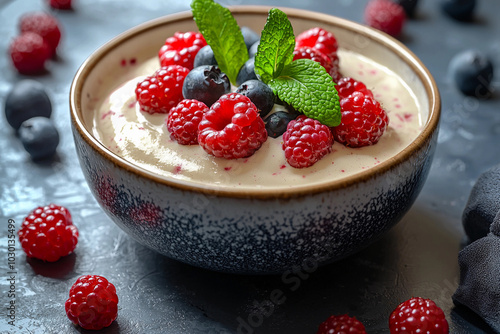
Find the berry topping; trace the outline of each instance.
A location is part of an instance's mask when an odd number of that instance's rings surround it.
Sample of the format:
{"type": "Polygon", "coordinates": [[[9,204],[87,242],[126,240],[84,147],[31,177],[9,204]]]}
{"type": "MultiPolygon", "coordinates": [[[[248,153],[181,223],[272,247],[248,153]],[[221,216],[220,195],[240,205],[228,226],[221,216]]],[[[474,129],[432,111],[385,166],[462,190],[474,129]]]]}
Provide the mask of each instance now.
{"type": "Polygon", "coordinates": [[[293,60],[302,59],[309,59],[317,62],[326,69],[325,70],[333,77],[337,75],[338,71],[338,59],[335,52],[334,54],[337,60],[337,68],[334,70],[334,65],[331,58],[316,49],[308,47],[302,47],[294,50],[293,55],[294,55],[293,60]]]}
{"type": "Polygon", "coordinates": [[[49,118],[43,117],[34,117],[24,121],[19,129],[19,138],[25,149],[31,156],[33,160],[38,160],[51,157],[55,154],[59,141],[59,134],[57,129],[49,118]]]}
{"type": "Polygon", "coordinates": [[[37,81],[29,79],[25,79],[20,81],[13,86],[7,95],[4,109],[7,122],[17,131],[23,122],[33,117],[40,116],[50,118],[52,111],[52,106],[51,101],[43,85],[37,81]]]}
{"type": "Polygon", "coordinates": [[[493,65],[490,59],[483,53],[477,50],[466,50],[455,55],[450,62],[449,70],[457,86],[464,94],[477,97],[478,98],[489,98],[492,94],[492,90],[490,87],[494,72],[493,65]]]}
{"type": "Polygon", "coordinates": [[[198,142],[208,153],[218,157],[222,157],[228,159],[242,158],[250,156],[267,140],[267,134],[263,120],[259,115],[257,109],[247,96],[236,93],[231,93],[222,96],[204,115],[198,127],[198,142]]]}
{"type": "Polygon", "coordinates": [[[258,48],[260,44],[260,40],[252,44],[252,45],[248,50],[249,58],[254,58],[258,50],[258,48]]]}
{"type": "Polygon", "coordinates": [[[255,31],[250,28],[246,26],[242,26],[241,29],[240,29],[244,39],[245,44],[248,50],[251,46],[260,40],[260,36],[255,31]]]}
{"type": "Polygon", "coordinates": [[[347,97],[356,91],[358,91],[373,97],[373,93],[367,88],[365,84],[352,78],[348,77],[342,77],[337,83],[336,87],[340,100],[347,97]]]}
{"type": "Polygon", "coordinates": [[[236,80],[236,84],[239,85],[249,80],[258,80],[257,76],[255,72],[255,58],[250,58],[250,59],[246,61],[239,71],[236,80]]]}
{"type": "Polygon", "coordinates": [[[85,329],[92,330],[99,330],[108,326],[116,319],[118,310],[117,306],[118,302],[115,286],[102,276],[96,275],[85,275],[79,277],[70,289],[68,298],[65,303],[65,310],[68,317],[75,325],[78,325],[85,329]]]}
{"type": "Polygon", "coordinates": [[[440,334],[447,334],[449,331],[449,327],[443,311],[432,300],[419,297],[414,297],[402,303],[391,313],[389,321],[390,334],[400,333],[417,334],[417,333],[440,334]]]}
{"type": "Polygon", "coordinates": [[[441,0],[441,7],[444,12],[451,17],[457,20],[462,21],[469,21],[473,19],[474,10],[476,6],[476,0],[441,0]]]}
{"type": "Polygon", "coordinates": [[[210,65],[204,65],[196,68],[190,71],[185,80],[182,89],[182,93],[185,99],[194,99],[202,102],[208,106],[210,106],[223,95],[229,93],[231,89],[231,85],[227,75],[220,70],[218,66],[210,65]]]}
{"type": "Polygon", "coordinates": [[[72,9],[72,0],[48,0],[50,7],[51,7],[55,9],[67,10],[72,9]]]}
{"type": "Polygon", "coordinates": [[[402,6],[408,18],[409,17],[413,17],[418,3],[418,0],[391,0],[402,6]]]}
{"type": "Polygon", "coordinates": [[[296,49],[299,49],[303,47],[308,47],[313,48],[326,55],[332,59],[336,57],[336,53],[338,46],[337,40],[333,34],[319,27],[315,27],[305,31],[298,35],[296,39],[296,49]]]}
{"type": "Polygon", "coordinates": [[[195,56],[201,48],[207,44],[202,34],[195,32],[176,32],[173,36],[169,37],[159,51],[160,62],[161,66],[178,65],[185,67],[189,69],[193,69],[195,56]]]}
{"type": "Polygon", "coordinates": [[[206,45],[199,50],[195,57],[193,66],[194,68],[205,65],[218,65],[217,60],[216,60],[212,49],[210,45],[206,45]]]}
{"type": "Polygon", "coordinates": [[[387,128],[389,121],[387,114],[378,101],[371,96],[358,91],[340,100],[341,112],[342,116],[340,125],[332,128],[332,130],[335,140],[349,147],[361,147],[376,144],[387,128]]]}
{"type": "Polygon", "coordinates": [[[182,88],[185,79],[189,72],[187,68],[177,65],[171,65],[162,67],[156,71],[153,75],[146,78],[138,83],[135,90],[136,98],[142,111],[152,114],[157,113],[168,113],[170,109],[179,103],[183,99],[182,88]]]}
{"type": "Polygon", "coordinates": [[[272,109],[274,105],[275,96],[272,90],[269,86],[258,80],[250,80],[243,83],[236,89],[236,93],[238,93],[246,96],[254,103],[258,110],[261,117],[264,118],[272,109]]]}
{"type": "Polygon", "coordinates": [[[285,157],[287,161],[292,167],[301,168],[310,167],[331,151],[333,143],[333,138],[329,128],[318,121],[302,115],[288,123],[287,129],[283,135],[283,143],[282,147],[285,153],[285,157]]]}
{"type": "Polygon", "coordinates": [[[399,36],[403,28],[403,26],[406,20],[406,15],[402,6],[389,0],[371,0],[366,6],[364,14],[365,23],[372,27],[380,30],[390,35],[395,37],[399,36]]]}
{"type": "Polygon", "coordinates": [[[286,130],[289,122],[297,118],[297,113],[291,113],[283,111],[278,111],[268,116],[265,120],[266,128],[268,135],[273,138],[276,138],[282,135],[286,130]]]}
{"type": "Polygon", "coordinates": [[[45,69],[45,62],[51,57],[51,49],[45,40],[39,34],[31,32],[26,32],[16,37],[10,45],[9,52],[14,66],[21,74],[33,74],[41,72],[45,69]]]}
{"type": "Polygon", "coordinates": [[[77,245],[79,234],[77,228],[73,225],[71,216],[69,212],[65,207],[53,204],[43,207],[39,207],[33,210],[24,220],[18,233],[19,238],[21,245],[27,256],[50,262],[56,261],[62,257],[71,254],[77,245]]]}
{"type": "Polygon", "coordinates": [[[37,34],[41,36],[47,43],[51,50],[51,55],[55,53],[60,41],[61,35],[59,24],[56,18],[49,14],[42,12],[36,12],[23,15],[20,20],[20,29],[21,33],[32,32],[37,34]]]}
{"type": "Polygon", "coordinates": [[[346,333],[357,334],[367,334],[364,325],[358,320],[354,317],[351,317],[346,314],[344,315],[334,315],[330,316],[327,320],[320,324],[317,334],[342,334],[346,333]]]}
{"type": "Polygon", "coordinates": [[[167,129],[171,134],[171,138],[180,144],[187,145],[198,144],[198,126],[205,112],[208,111],[208,107],[202,102],[195,100],[183,99],[178,105],[171,109],[171,110],[166,121],[167,129]]]}

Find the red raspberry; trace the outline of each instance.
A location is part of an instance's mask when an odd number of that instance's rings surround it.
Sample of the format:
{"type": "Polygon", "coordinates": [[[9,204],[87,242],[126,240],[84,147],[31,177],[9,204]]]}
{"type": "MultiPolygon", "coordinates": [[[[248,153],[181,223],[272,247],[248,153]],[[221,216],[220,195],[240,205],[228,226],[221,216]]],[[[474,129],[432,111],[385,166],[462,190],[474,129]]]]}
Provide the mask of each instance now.
{"type": "Polygon", "coordinates": [[[315,49],[330,57],[333,61],[336,56],[336,52],[338,48],[338,44],[336,39],[334,35],[324,29],[319,27],[315,27],[305,31],[298,35],[296,39],[296,49],[299,49],[303,47],[310,47],[315,49]]]}
{"type": "Polygon", "coordinates": [[[366,23],[370,26],[396,37],[401,33],[403,26],[406,20],[406,15],[402,6],[390,0],[371,0],[365,8],[364,18],[366,23]]]}
{"type": "Polygon", "coordinates": [[[117,318],[117,313],[118,295],[117,297],[115,286],[102,276],[96,275],[85,275],[78,278],[69,291],[69,297],[65,303],[65,310],[68,317],[75,325],[80,325],[82,328],[90,330],[98,330],[108,326],[117,318]]]}
{"type": "Polygon", "coordinates": [[[167,38],[165,44],[160,48],[159,53],[160,63],[162,66],[173,65],[180,65],[189,69],[193,69],[194,58],[200,49],[207,44],[202,34],[195,32],[177,32],[171,37],[167,38]]]}
{"type": "Polygon", "coordinates": [[[449,331],[449,326],[442,309],[437,306],[432,300],[419,297],[414,297],[402,303],[391,313],[389,321],[390,334],[400,333],[411,334],[421,333],[434,334],[447,334],[449,331]]]}
{"type": "Polygon", "coordinates": [[[157,113],[167,113],[183,99],[182,90],[183,83],[185,78],[189,72],[189,69],[178,65],[172,65],[168,66],[162,67],[151,76],[149,76],[137,84],[135,91],[136,97],[142,111],[152,114],[157,113]]]}
{"type": "Polygon", "coordinates": [[[334,53],[330,55],[330,58],[332,61],[333,66],[329,74],[332,76],[334,82],[336,83],[342,78],[342,74],[340,73],[339,58],[337,53],[334,53]]]}
{"type": "Polygon", "coordinates": [[[203,103],[199,101],[190,99],[184,99],[171,110],[166,121],[167,129],[171,134],[171,138],[180,144],[187,145],[198,144],[198,126],[205,112],[207,112],[209,108],[203,103]]]}
{"type": "Polygon", "coordinates": [[[64,207],[51,204],[44,207],[39,207],[33,210],[24,220],[18,234],[21,245],[27,256],[50,262],[56,261],[62,257],[68,255],[73,252],[77,244],[79,235],[78,230],[72,223],[72,219],[68,210],[64,207]]]}
{"type": "Polygon", "coordinates": [[[51,55],[55,54],[56,49],[59,44],[61,36],[61,32],[58,20],[53,16],[49,14],[42,12],[36,12],[23,15],[20,20],[19,26],[21,33],[30,32],[36,33],[43,37],[47,43],[51,50],[51,55]]]}
{"type": "Polygon", "coordinates": [[[52,8],[57,9],[68,10],[72,8],[72,1],[70,0],[48,0],[49,4],[52,8]]]}
{"type": "Polygon", "coordinates": [[[32,74],[40,72],[44,70],[45,62],[50,58],[51,50],[46,41],[38,34],[30,32],[26,32],[15,38],[10,45],[9,51],[14,66],[21,74],[32,74]]]}
{"type": "Polygon", "coordinates": [[[335,140],[349,147],[361,147],[376,144],[387,128],[389,121],[387,114],[378,101],[371,96],[357,91],[347,97],[340,100],[341,114],[341,124],[332,130],[335,140]]]}
{"type": "Polygon", "coordinates": [[[205,151],[217,157],[222,157],[228,159],[234,159],[248,157],[255,153],[267,139],[267,133],[264,122],[260,116],[258,110],[248,97],[237,93],[230,93],[221,96],[204,115],[198,127],[198,141],[205,151]]]}
{"type": "Polygon", "coordinates": [[[333,77],[338,73],[338,56],[337,59],[336,68],[334,68],[334,64],[331,59],[323,53],[313,48],[307,47],[300,47],[302,48],[295,49],[293,53],[294,55],[293,60],[302,59],[309,59],[317,62],[324,67],[327,72],[333,77]]]}
{"type": "Polygon", "coordinates": [[[301,168],[310,167],[331,151],[333,143],[333,138],[329,128],[318,121],[302,115],[288,123],[287,128],[283,135],[283,143],[282,147],[285,152],[285,157],[287,161],[292,167],[301,168]]]}
{"type": "Polygon", "coordinates": [[[336,88],[340,99],[346,98],[354,92],[359,91],[372,97],[373,97],[372,91],[368,89],[364,83],[349,77],[342,77],[337,83],[336,88]]]}
{"type": "Polygon", "coordinates": [[[346,313],[345,315],[331,316],[325,321],[320,324],[317,334],[341,334],[345,333],[360,334],[366,334],[366,330],[363,324],[358,320],[354,317],[349,317],[346,313]]]}

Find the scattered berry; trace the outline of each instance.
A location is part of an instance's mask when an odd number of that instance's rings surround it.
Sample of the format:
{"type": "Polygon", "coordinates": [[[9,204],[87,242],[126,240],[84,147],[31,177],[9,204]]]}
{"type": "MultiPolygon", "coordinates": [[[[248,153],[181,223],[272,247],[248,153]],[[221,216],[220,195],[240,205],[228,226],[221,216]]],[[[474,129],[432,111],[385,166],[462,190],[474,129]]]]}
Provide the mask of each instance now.
{"type": "Polygon", "coordinates": [[[482,52],[475,50],[466,50],[455,55],[450,62],[449,70],[457,86],[464,94],[480,98],[489,97],[492,93],[490,86],[494,72],[492,63],[488,57],[482,52]]]}
{"type": "Polygon", "coordinates": [[[25,149],[31,156],[33,160],[38,160],[51,157],[55,154],[59,141],[59,134],[57,129],[49,118],[43,117],[34,117],[24,121],[19,129],[19,138],[25,149]]]}
{"type": "Polygon", "coordinates": [[[248,49],[249,57],[250,58],[254,58],[258,50],[258,47],[260,43],[260,40],[256,42],[248,49]]]}
{"type": "Polygon", "coordinates": [[[364,16],[365,22],[370,26],[395,37],[399,36],[403,28],[403,26],[406,20],[406,15],[402,6],[389,0],[372,0],[366,5],[364,16]]]}
{"type": "Polygon", "coordinates": [[[77,228],[73,225],[71,216],[69,212],[65,207],[53,204],[43,207],[39,207],[33,210],[24,220],[18,233],[19,238],[21,245],[27,256],[50,262],[56,261],[62,257],[71,254],[77,245],[79,234],[77,228]]]}
{"type": "Polygon", "coordinates": [[[246,26],[242,26],[240,30],[241,30],[244,40],[247,49],[250,49],[251,46],[260,40],[260,36],[255,31],[250,28],[246,26]]]}
{"type": "Polygon", "coordinates": [[[47,43],[51,51],[51,55],[55,54],[57,46],[58,46],[61,38],[61,32],[58,20],[53,16],[47,13],[43,12],[36,12],[23,15],[20,20],[19,26],[21,33],[31,32],[40,35],[47,43]]]}
{"type": "Polygon", "coordinates": [[[118,299],[115,286],[102,276],[96,275],[85,275],[79,277],[70,289],[68,298],[65,303],[65,310],[68,317],[75,325],[78,325],[85,329],[92,330],[99,330],[109,326],[117,317],[118,307],[117,309],[118,299]]]}
{"type": "Polygon", "coordinates": [[[334,65],[331,58],[316,49],[308,47],[303,47],[294,49],[293,56],[294,54],[293,60],[304,59],[309,59],[319,63],[320,65],[324,67],[327,72],[333,77],[338,73],[338,57],[337,58],[337,68],[334,70],[334,65]]]}
{"type": "Polygon", "coordinates": [[[407,17],[413,17],[418,3],[418,0],[392,0],[402,6],[405,12],[407,17]]]}
{"type": "Polygon", "coordinates": [[[292,167],[301,168],[310,167],[331,151],[333,140],[332,134],[329,128],[318,121],[302,115],[288,123],[287,129],[283,135],[283,143],[282,147],[285,153],[285,157],[287,161],[292,167]]]}
{"type": "Polygon", "coordinates": [[[52,111],[52,106],[51,101],[43,85],[37,81],[29,79],[24,79],[15,84],[8,93],[5,100],[5,107],[4,109],[7,122],[17,131],[23,122],[33,117],[40,116],[50,118],[52,111]]]}
{"type": "Polygon", "coordinates": [[[208,153],[221,158],[232,159],[248,157],[255,153],[267,139],[267,134],[263,120],[259,115],[257,109],[247,96],[236,93],[230,93],[222,96],[217,102],[216,101],[204,115],[198,127],[198,142],[208,153]]]}
{"type": "Polygon", "coordinates": [[[283,111],[277,111],[268,116],[265,120],[266,128],[269,137],[276,138],[282,135],[286,130],[289,122],[297,118],[297,114],[283,111]]]}
{"type": "Polygon", "coordinates": [[[261,117],[263,118],[273,109],[274,105],[275,95],[270,87],[259,80],[253,80],[245,81],[236,89],[236,93],[238,93],[246,96],[254,103],[258,110],[261,117]]]}
{"type": "Polygon", "coordinates": [[[340,100],[347,97],[356,91],[359,91],[372,97],[373,97],[373,93],[367,88],[365,84],[352,78],[348,77],[342,77],[337,83],[336,87],[340,100]]]}
{"type": "Polygon", "coordinates": [[[336,56],[336,52],[338,48],[338,44],[336,39],[334,35],[324,29],[319,27],[315,27],[307,30],[298,35],[296,39],[296,49],[299,49],[303,47],[308,47],[313,48],[326,55],[332,59],[336,56]]]}
{"type": "Polygon", "coordinates": [[[449,331],[449,326],[442,309],[437,306],[432,300],[419,297],[414,297],[402,303],[391,313],[389,321],[390,334],[400,333],[417,334],[417,333],[438,334],[447,334],[449,331]]]}
{"type": "Polygon", "coordinates": [[[363,324],[358,320],[354,317],[351,317],[346,314],[344,315],[335,315],[331,316],[326,320],[320,324],[317,334],[345,334],[349,333],[354,334],[366,334],[366,330],[363,324]]]}
{"type": "Polygon", "coordinates": [[[451,17],[457,20],[462,21],[469,21],[473,19],[474,12],[476,5],[476,0],[441,0],[441,7],[444,12],[451,17]]]}
{"type": "Polygon", "coordinates": [[[161,66],[178,65],[185,67],[189,69],[193,69],[195,56],[201,48],[207,44],[202,34],[197,32],[176,32],[172,37],[167,38],[165,44],[160,48],[159,53],[160,62],[161,66]]]}
{"type": "Polygon", "coordinates": [[[72,0],[48,0],[50,6],[55,9],[67,10],[72,9],[72,0]]]}
{"type": "Polygon", "coordinates": [[[171,65],[162,67],[156,71],[153,75],[146,78],[138,83],[135,90],[136,98],[142,111],[152,114],[157,113],[168,113],[170,109],[179,103],[183,99],[182,92],[182,87],[186,77],[190,71],[186,68],[178,65],[171,65]]]}
{"type": "Polygon", "coordinates": [[[167,128],[170,133],[172,139],[183,145],[190,145],[198,143],[198,126],[205,112],[208,111],[208,107],[202,102],[195,100],[183,99],[178,105],[171,109],[166,121],[167,128]]]}
{"type": "Polygon", "coordinates": [[[361,147],[376,144],[387,128],[389,121],[387,114],[378,101],[371,96],[357,91],[347,97],[340,100],[341,114],[341,124],[332,129],[335,140],[349,147],[361,147]]]}
{"type": "Polygon", "coordinates": [[[229,93],[231,89],[231,84],[226,74],[220,71],[219,66],[209,65],[205,65],[196,68],[190,71],[185,80],[182,89],[182,93],[185,99],[194,99],[202,102],[208,106],[210,106],[223,95],[229,93]]]}
{"type": "Polygon", "coordinates": [[[255,58],[249,58],[240,69],[237,76],[236,81],[237,85],[240,85],[249,80],[257,80],[257,76],[255,72],[255,58]]]}
{"type": "Polygon", "coordinates": [[[41,72],[45,69],[45,64],[51,55],[51,49],[45,40],[39,34],[31,32],[26,32],[16,37],[10,45],[9,51],[14,67],[22,74],[33,74],[41,72]]]}
{"type": "Polygon", "coordinates": [[[218,65],[217,60],[216,60],[212,49],[210,45],[206,45],[199,50],[194,59],[194,64],[193,66],[194,68],[205,65],[218,65]]]}

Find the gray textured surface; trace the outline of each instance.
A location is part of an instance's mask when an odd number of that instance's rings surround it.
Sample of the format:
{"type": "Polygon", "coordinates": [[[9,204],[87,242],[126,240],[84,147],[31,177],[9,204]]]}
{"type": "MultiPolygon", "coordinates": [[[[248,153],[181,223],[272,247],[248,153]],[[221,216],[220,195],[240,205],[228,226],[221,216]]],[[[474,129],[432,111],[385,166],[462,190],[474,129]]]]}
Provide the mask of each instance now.
{"type": "MultiPolygon", "coordinates": [[[[485,102],[462,96],[450,82],[447,72],[448,62],[455,53],[469,47],[475,47],[489,53],[496,66],[500,66],[500,23],[497,19],[500,3],[495,0],[480,0],[476,22],[459,24],[441,13],[437,1],[421,0],[416,18],[407,24],[402,41],[417,54],[435,77],[442,94],[443,112],[438,148],[428,181],[416,203],[400,224],[379,241],[360,253],[338,263],[307,273],[289,273],[283,276],[257,277],[227,275],[206,271],[171,261],[137,244],[115,226],[102,212],[88,190],[77,161],[69,125],[68,98],[70,82],[78,67],[91,52],[117,34],[143,21],[189,8],[189,1],[75,0],[75,11],[54,12],[61,22],[64,32],[58,59],[50,62],[47,73],[34,78],[46,85],[54,104],[53,116],[62,138],[58,156],[48,163],[36,164],[31,161],[2,117],[0,139],[0,333],[71,333],[86,332],[72,326],[63,311],[69,288],[80,274],[102,274],[116,285],[120,299],[118,319],[103,333],[232,333],[237,331],[239,318],[254,324],[253,333],[314,333],[318,325],[331,314],[349,313],[360,319],[371,333],[387,333],[389,313],[402,301],[414,296],[430,298],[443,308],[450,323],[450,333],[488,333],[487,326],[468,311],[454,308],[451,297],[458,283],[457,253],[463,245],[464,235],[461,223],[461,214],[472,186],[480,173],[499,162],[500,116],[499,80],[494,81],[495,97],[485,102]],[[7,279],[7,222],[12,218],[18,228],[25,214],[37,206],[51,201],[70,208],[81,236],[74,254],[53,265],[27,260],[18,243],[15,262],[16,280],[16,328],[8,326],[6,310],[9,286],[7,279]],[[269,306],[276,292],[281,292],[280,305],[269,306]],[[258,317],[259,306],[266,306],[258,317]]],[[[6,51],[10,40],[16,35],[19,16],[28,11],[46,9],[42,0],[0,0],[0,101],[2,105],[11,84],[23,78],[11,67],[6,51]]],[[[365,0],[309,1],[290,0],[226,1],[223,5],[256,4],[304,8],[360,21],[365,0]]]]}

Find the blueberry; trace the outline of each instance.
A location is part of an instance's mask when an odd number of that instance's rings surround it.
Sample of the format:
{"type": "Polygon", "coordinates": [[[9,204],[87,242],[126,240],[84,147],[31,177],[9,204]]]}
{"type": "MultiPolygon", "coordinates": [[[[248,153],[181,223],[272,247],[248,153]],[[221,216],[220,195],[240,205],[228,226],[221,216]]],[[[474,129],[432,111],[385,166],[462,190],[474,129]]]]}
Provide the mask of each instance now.
{"type": "Polygon", "coordinates": [[[19,138],[25,149],[31,156],[35,160],[46,158],[53,156],[59,143],[59,134],[53,123],[49,118],[38,116],[24,121],[19,128],[19,138]]]}
{"type": "Polygon", "coordinates": [[[247,96],[255,105],[259,111],[262,118],[264,118],[272,109],[274,105],[275,96],[271,88],[265,84],[261,81],[253,79],[255,80],[250,80],[243,83],[236,89],[236,93],[238,93],[247,96]]]}
{"type": "Polygon", "coordinates": [[[289,113],[284,111],[278,111],[273,113],[266,118],[265,123],[266,128],[268,135],[273,138],[276,138],[282,135],[286,131],[288,123],[296,118],[297,114],[293,113],[289,113]]]}
{"type": "Polygon", "coordinates": [[[442,0],[441,5],[442,10],[451,17],[457,20],[464,21],[468,21],[473,18],[473,14],[476,4],[476,0],[442,0]]]}
{"type": "Polygon", "coordinates": [[[259,44],[260,44],[260,40],[259,40],[253,44],[252,45],[248,50],[249,56],[249,58],[254,58],[257,52],[259,44]]]}
{"type": "Polygon", "coordinates": [[[257,77],[255,73],[255,58],[250,58],[250,59],[245,62],[245,63],[240,69],[238,73],[236,81],[237,85],[240,85],[246,81],[251,80],[257,80],[257,77]]]}
{"type": "Polygon", "coordinates": [[[405,11],[405,12],[408,17],[413,17],[415,11],[416,5],[417,7],[418,0],[392,0],[402,6],[405,11]]]}
{"type": "Polygon", "coordinates": [[[52,105],[49,97],[46,92],[44,87],[40,82],[29,79],[25,79],[14,85],[7,95],[5,102],[5,115],[8,123],[16,130],[18,130],[22,123],[26,120],[33,117],[40,116],[50,118],[52,111],[52,105]]]}
{"type": "Polygon", "coordinates": [[[230,82],[226,74],[221,71],[218,66],[212,65],[206,65],[197,67],[189,72],[184,81],[182,92],[185,99],[194,99],[203,102],[209,107],[220,98],[219,97],[230,92],[231,87],[230,82]]]}
{"type": "Polygon", "coordinates": [[[454,56],[450,62],[449,70],[457,86],[464,94],[477,97],[478,98],[488,98],[491,94],[490,84],[493,77],[493,67],[492,63],[484,53],[476,50],[466,50],[454,56]]]}
{"type": "Polygon", "coordinates": [[[259,41],[260,37],[255,31],[250,28],[246,26],[242,26],[244,27],[241,27],[241,30],[247,50],[256,42],[259,41]]]}
{"type": "Polygon", "coordinates": [[[194,67],[197,67],[205,65],[218,65],[217,60],[216,60],[212,49],[210,45],[206,45],[199,50],[195,57],[194,62],[194,67]]]}

